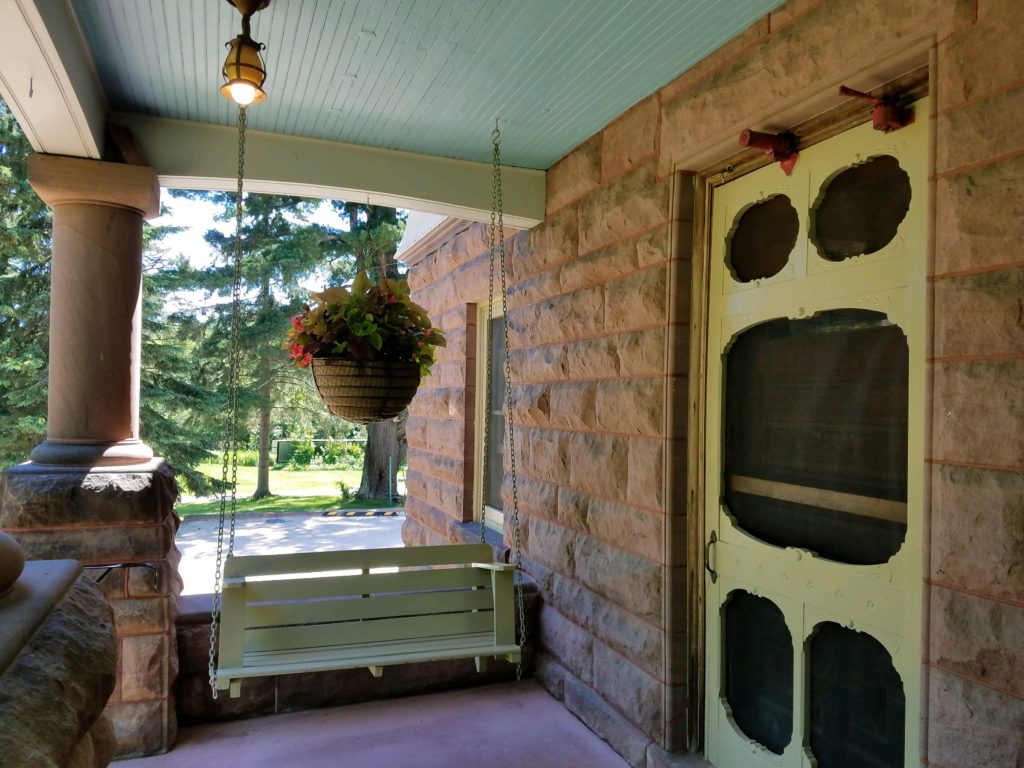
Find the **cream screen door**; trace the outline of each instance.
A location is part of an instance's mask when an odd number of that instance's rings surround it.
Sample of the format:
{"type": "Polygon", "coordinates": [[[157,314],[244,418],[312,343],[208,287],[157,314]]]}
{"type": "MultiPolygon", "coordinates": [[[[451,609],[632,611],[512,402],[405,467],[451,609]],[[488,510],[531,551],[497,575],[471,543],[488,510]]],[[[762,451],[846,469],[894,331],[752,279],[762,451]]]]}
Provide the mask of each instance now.
{"type": "Polygon", "coordinates": [[[789,178],[774,164],[715,189],[712,204],[707,393],[706,489],[707,617],[706,739],[708,759],[719,768],[793,767],[876,768],[918,766],[922,555],[925,274],[927,209],[927,102],[919,101],[914,125],[887,135],[862,125],[804,151],[789,178]]]}

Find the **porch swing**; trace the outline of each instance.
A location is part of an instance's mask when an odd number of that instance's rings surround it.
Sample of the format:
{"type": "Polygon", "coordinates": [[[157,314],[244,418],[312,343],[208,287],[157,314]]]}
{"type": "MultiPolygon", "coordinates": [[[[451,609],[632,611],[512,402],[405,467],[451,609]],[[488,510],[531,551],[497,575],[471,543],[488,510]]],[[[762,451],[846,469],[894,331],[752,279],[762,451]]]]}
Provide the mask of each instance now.
{"type": "MultiPolygon", "coordinates": [[[[519,680],[525,631],[519,525],[515,485],[515,455],[511,450],[513,563],[493,563],[493,548],[485,542],[482,513],[479,543],[273,555],[239,556],[233,554],[236,520],[237,445],[243,189],[247,103],[232,95],[232,86],[252,85],[261,102],[264,73],[258,45],[249,36],[249,16],[267,6],[265,1],[229,0],[243,15],[243,34],[232,41],[224,73],[228,81],[221,93],[238,101],[239,152],[236,197],[232,323],[228,370],[230,392],[222,467],[223,492],[220,501],[214,597],[210,628],[209,681],[213,698],[226,689],[232,698],[240,696],[242,679],[366,667],[374,677],[381,677],[385,666],[409,663],[474,658],[478,672],[485,669],[489,658],[502,658],[515,664],[519,680]]],[[[507,296],[500,166],[500,132],[496,123],[493,135],[493,174],[490,249],[489,296],[494,295],[495,261],[499,262],[502,310],[507,296]]],[[[511,400],[506,396],[509,442],[514,447],[511,400]]],[[[503,367],[507,392],[510,374],[507,345],[503,367]]],[[[488,351],[488,369],[494,364],[488,351]]]]}

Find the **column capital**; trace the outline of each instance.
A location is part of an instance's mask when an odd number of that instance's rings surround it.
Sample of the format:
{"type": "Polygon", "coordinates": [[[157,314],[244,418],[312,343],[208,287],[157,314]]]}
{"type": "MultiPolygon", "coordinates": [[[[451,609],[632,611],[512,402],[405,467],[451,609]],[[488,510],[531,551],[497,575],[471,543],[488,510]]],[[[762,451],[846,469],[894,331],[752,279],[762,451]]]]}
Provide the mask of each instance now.
{"type": "Polygon", "coordinates": [[[41,199],[51,207],[70,203],[105,205],[135,211],[147,219],[159,216],[160,190],[156,172],[149,166],[117,163],[81,158],[42,154],[34,154],[29,158],[28,173],[29,182],[41,199]]]}

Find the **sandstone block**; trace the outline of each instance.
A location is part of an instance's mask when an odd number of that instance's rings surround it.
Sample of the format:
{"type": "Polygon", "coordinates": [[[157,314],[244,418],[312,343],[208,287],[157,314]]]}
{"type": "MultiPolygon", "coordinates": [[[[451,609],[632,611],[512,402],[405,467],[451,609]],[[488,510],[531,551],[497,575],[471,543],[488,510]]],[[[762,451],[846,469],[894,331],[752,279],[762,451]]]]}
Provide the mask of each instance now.
{"type": "Polygon", "coordinates": [[[956,467],[938,466],[932,472],[931,563],[933,579],[1003,599],[1024,602],[1024,520],[1021,515],[1024,504],[1024,474],[956,467]]]}
{"type": "Polygon", "coordinates": [[[164,696],[167,689],[165,662],[167,658],[167,639],[165,635],[124,636],[121,640],[120,678],[121,692],[121,700],[125,702],[150,700],[164,696]]]}
{"type": "Polygon", "coordinates": [[[549,216],[594,190],[601,184],[601,134],[597,134],[577,147],[549,168],[546,175],[547,187],[547,212],[549,216]]]}
{"type": "Polygon", "coordinates": [[[528,523],[530,545],[528,551],[531,557],[547,567],[557,572],[571,575],[575,572],[576,542],[576,535],[574,531],[567,529],[556,523],[530,516],[528,523]]]}
{"type": "Polygon", "coordinates": [[[110,601],[113,608],[118,635],[166,632],[171,624],[168,615],[168,599],[164,596],[156,596],[147,598],[131,598],[110,601]]]}
{"type": "Polygon", "coordinates": [[[647,269],[606,286],[604,327],[608,331],[626,331],[667,323],[667,270],[664,265],[647,269]]]}
{"type": "Polygon", "coordinates": [[[120,523],[141,523],[162,524],[172,512],[177,493],[173,472],[163,461],[152,471],[125,472],[61,471],[45,472],[17,467],[6,471],[0,501],[0,527],[5,529],[109,525],[120,523]]]}
{"type": "MultiPolygon", "coordinates": [[[[636,242],[637,266],[641,269],[669,260],[672,256],[671,240],[672,226],[667,222],[664,226],[656,228],[640,237],[636,242]]],[[[681,215],[685,215],[687,211],[681,211],[681,215]]]]}
{"type": "MultiPolygon", "coordinates": [[[[28,642],[0,674],[0,753],[5,765],[57,768],[70,762],[78,744],[99,718],[114,687],[117,652],[111,612],[100,590],[88,578],[80,577],[65,592],[28,642]]],[[[45,584],[35,583],[35,590],[45,591],[45,584]]],[[[27,570],[23,581],[32,577],[27,570]]]]}
{"type": "Polygon", "coordinates": [[[611,499],[624,498],[626,489],[628,473],[628,440],[621,437],[600,434],[576,433],[569,437],[570,463],[570,485],[576,490],[596,496],[611,499]]]}
{"type": "Polygon", "coordinates": [[[598,384],[595,401],[597,415],[596,422],[598,428],[611,432],[626,434],[659,435],[663,433],[664,379],[635,379],[615,381],[603,381],[598,384]]]}
{"type": "Polygon", "coordinates": [[[171,549],[177,523],[168,519],[166,524],[55,530],[14,531],[28,559],[74,559],[89,563],[93,562],[104,563],[108,562],[162,560],[171,549]]]}
{"type": "Polygon", "coordinates": [[[642,768],[645,762],[645,754],[650,738],[625,719],[594,691],[580,681],[569,675],[563,681],[565,706],[599,736],[608,742],[626,761],[633,768],[642,768]]]}
{"type": "Polygon", "coordinates": [[[636,104],[621,116],[605,127],[601,139],[602,178],[606,181],[617,178],[653,155],[656,149],[656,145],[659,114],[659,96],[654,95],[636,104]]]}
{"type": "Polygon", "coordinates": [[[997,266],[1021,261],[1019,245],[1024,239],[1024,155],[940,179],[936,183],[936,221],[935,270],[937,274],[997,266]]]}
{"type": "Polygon", "coordinates": [[[168,749],[167,733],[169,722],[167,701],[148,701],[144,702],[114,703],[108,705],[107,711],[113,723],[118,743],[118,758],[136,757],[154,754],[168,749]]]}
{"type": "Polygon", "coordinates": [[[617,339],[616,353],[618,357],[620,374],[625,377],[660,376],[666,372],[665,347],[665,328],[651,328],[641,331],[624,334],[617,339]]]}
{"type": "Polygon", "coordinates": [[[931,662],[944,669],[973,679],[1024,698],[1024,678],[1021,674],[1024,664],[1024,611],[1020,607],[934,586],[931,590],[930,655],[931,662]]]}
{"type": "Polygon", "coordinates": [[[513,382],[534,383],[557,381],[567,378],[567,347],[562,344],[556,344],[522,350],[515,350],[510,353],[510,367],[513,382]]]}
{"type": "Polygon", "coordinates": [[[599,594],[628,609],[648,621],[661,624],[661,592],[662,580],[660,566],[595,538],[580,535],[576,537],[575,550],[576,574],[580,582],[599,594]]]}
{"type": "Polygon", "coordinates": [[[465,436],[465,423],[461,421],[433,419],[428,417],[410,415],[406,427],[407,440],[410,447],[417,447],[435,453],[458,458],[464,456],[465,436]]]}
{"type": "Polygon", "coordinates": [[[576,208],[573,206],[552,215],[541,224],[527,232],[524,238],[516,238],[509,270],[512,283],[517,285],[530,276],[552,272],[565,263],[576,257],[578,250],[578,242],[579,234],[576,208]]]}
{"type": "Polygon", "coordinates": [[[569,672],[542,649],[538,657],[535,672],[535,679],[556,699],[560,701],[564,699],[564,684],[569,672]]]}
{"type": "Polygon", "coordinates": [[[589,531],[596,537],[606,542],[620,544],[633,553],[651,562],[661,562],[663,558],[663,539],[664,519],[663,515],[608,501],[595,499],[590,501],[587,521],[589,531]]]}
{"type": "Polygon", "coordinates": [[[936,172],[941,173],[950,169],[981,162],[1024,149],[1024,140],[1019,129],[1019,116],[1024,108],[1024,88],[1008,91],[941,116],[936,120],[936,172]]]}
{"type": "Polygon", "coordinates": [[[453,516],[461,516],[465,488],[463,482],[452,483],[426,474],[415,468],[410,467],[406,476],[406,482],[408,495],[415,496],[430,505],[443,510],[451,510],[453,516]]]}
{"type": "Polygon", "coordinates": [[[593,429],[597,424],[596,397],[599,385],[592,382],[573,382],[551,386],[551,425],[565,429],[578,430],[593,429]]]}
{"type": "Polygon", "coordinates": [[[568,488],[563,487],[557,489],[557,519],[564,526],[579,531],[589,531],[588,516],[590,501],[587,497],[568,488]]]}
{"type": "Polygon", "coordinates": [[[518,480],[518,498],[520,511],[533,517],[538,517],[548,520],[561,520],[558,511],[558,495],[560,490],[556,485],[532,478],[521,476],[518,480]]]}
{"type": "Polygon", "coordinates": [[[603,643],[595,642],[593,647],[594,663],[594,688],[602,697],[643,731],[652,737],[660,731],[663,720],[662,713],[662,686],[660,682],[603,643]]]}
{"type": "Polygon", "coordinates": [[[603,187],[581,201],[579,208],[579,253],[584,254],[629,237],[642,235],[657,226],[664,224],[670,217],[670,186],[667,180],[658,180],[655,176],[655,161],[651,160],[617,180],[603,187]]]}
{"type": "Polygon", "coordinates": [[[1021,297],[1024,293],[1024,268],[944,279],[935,282],[935,356],[942,356],[1012,354],[1024,348],[1024,324],[1021,317],[1021,297]]]}
{"type": "Polygon", "coordinates": [[[594,251],[568,263],[560,271],[558,277],[561,291],[569,292],[618,279],[636,272],[639,267],[638,241],[627,240],[594,251]]]}
{"type": "Polygon", "coordinates": [[[552,607],[543,605],[540,614],[540,642],[546,653],[552,654],[561,665],[587,684],[592,684],[594,675],[593,638],[589,633],[568,619],[552,607]]]}
{"type": "Polygon", "coordinates": [[[665,481],[664,470],[664,456],[665,442],[659,438],[642,438],[636,437],[629,440],[627,492],[626,497],[629,503],[650,509],[663,510],[665,481]]]}
{"type": "Polygon", "coordinates": [[[181,580],[177,570],[181,555],[179,549],[175,547],[169,552],[166,560],[146,566],[132,567],[125,569],[127,585],[127,596],[132,597],[146,597],[165,596],[171,594],[179,594],[181,589],[181,580]]]}
{"type": "Polygon", "coordinates": [[[939,364],[935,365],[933,404],[933,449],[935,458],[997,466],[1016,467],[1024,466],[1024,409],[1019,408],[1024,392],[1024,360],[939,364]]]}
{"type": "MultiPolygon", "coordinates": [[[[508,287],[507,308],[518,308],[537,303],[555,296],[561,293],[561,289],[558,269],[533,275],[508,287]]],[[[500,283],[496,287],[496,291],[500,293],[500,283]]],[[[494,306],[500,306],[500,302],[496,301],[494,306]]]]}
{"type": "Polygon", "coordinates": [[[512,386],[512,398],[514,418],[514,424],[529,427],[547,427],[551,422],[551,402],[552,386],[545,384],[522,385],[516,384],[512,386]]]}
{"type": "Polygon", "coordinates": [[[594,606],[592,623],[595,635],[613,649],[652,676],[656,675],[662,668],[663,633],[658,627],[638,617],[633,613],[605,600],[597,600],[594,606]]]}
{"type": "Polygon", "coordinates": [[[555,484],[563,484],[569,476],[567,438],[565,434],[553,430],[525,429],[516,431],[517,446],[521,456],[521,471],[530,477],[555,484]]]}
{"type": "Polygon", "coordinates": [[[408,453],[409,463],[414,466],[425,475],[436,477],[453,484],[464,482],[466,471],[464,459],[429,452],[422,449],[410,449],[408,453]]]}
{"type": "Polygon", "coordinates": [[[619,374],[619,359],[616,339],[605,337],[571,342],[565,346],[566,352],[566,373],[568,378],[577,380],[582,379],[597,379],[614,377],[619,374]]]}
{"type": "Polygon", "coordinates": [[[1017,2],[994,1],[978,3],[978,22],[958,36],[940,45],[938,49],[938,71],[942,73],[938,80],[939,110],[944,110],[956,104],[988,94],[1020,81],[1022,74],[1020,64],[1020,45],[1018,40],[1009,38],[1006,31],[1024,28],[1024,5],[1017,2]]]}
{"type": "Polygon", "coordinates": [[[1003,768],[1020,764],[1024,754],[1024,700],[979,685],[940,670],[932,669],[929,676],[929,694],[928,761],[935,765],[977,768],[1003,768]]]}

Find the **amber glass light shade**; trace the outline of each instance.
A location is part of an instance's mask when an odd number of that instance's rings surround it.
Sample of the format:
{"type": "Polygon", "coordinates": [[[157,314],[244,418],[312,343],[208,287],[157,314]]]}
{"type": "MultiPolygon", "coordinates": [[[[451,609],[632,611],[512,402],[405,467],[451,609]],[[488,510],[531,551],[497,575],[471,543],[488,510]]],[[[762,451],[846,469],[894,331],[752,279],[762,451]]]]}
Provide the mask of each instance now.
{"type": "Polygon", "coordinates": [[[259,103],[267,99],[267,94],[261,89],[266,77],[266,71],[260,52],[262,46],[245,35],[241,35],[228,42],[229,52],[224,64],[223,71],[225,83],[220,89],[221,95],[243,106],[253,103],[259,103]]]}

